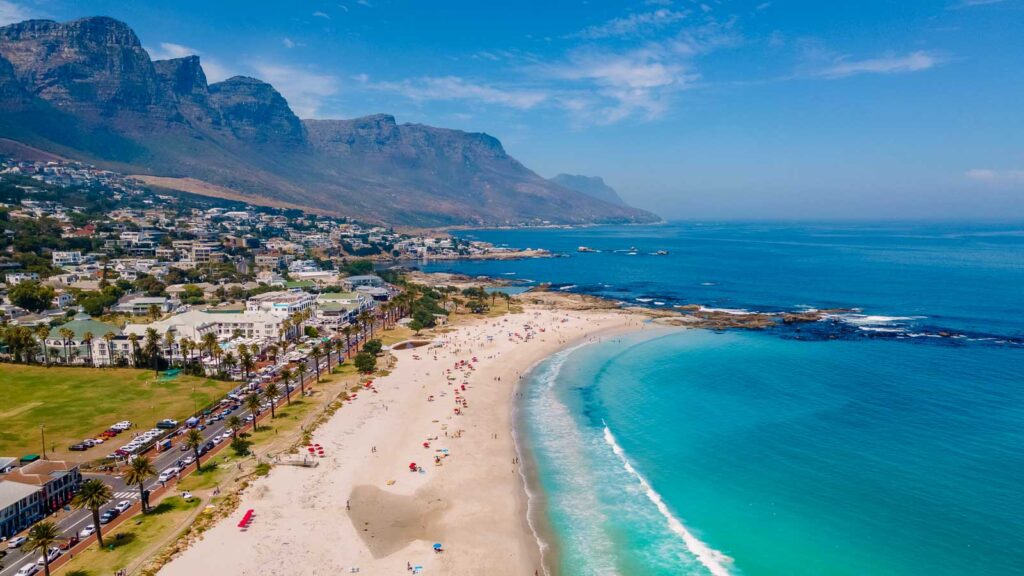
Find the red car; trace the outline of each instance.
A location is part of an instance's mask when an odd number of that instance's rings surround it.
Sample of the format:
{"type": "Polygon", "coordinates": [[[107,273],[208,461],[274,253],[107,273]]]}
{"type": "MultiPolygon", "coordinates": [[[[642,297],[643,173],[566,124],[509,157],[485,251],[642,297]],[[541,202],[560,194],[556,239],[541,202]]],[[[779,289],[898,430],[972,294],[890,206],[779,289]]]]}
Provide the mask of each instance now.
{"type": "Polygon", "coordinates": [[[66,540],[62,541],[59,545],[59,549],[63,551],[67,551],[79,542],[79,539],[77,535],[73,535],[66,540]]]}

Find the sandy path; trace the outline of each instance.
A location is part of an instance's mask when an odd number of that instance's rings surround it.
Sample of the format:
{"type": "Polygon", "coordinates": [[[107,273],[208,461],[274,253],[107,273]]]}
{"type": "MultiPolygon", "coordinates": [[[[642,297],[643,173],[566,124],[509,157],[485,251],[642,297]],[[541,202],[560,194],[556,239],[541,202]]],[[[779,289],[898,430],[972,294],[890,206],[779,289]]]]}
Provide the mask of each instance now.
{"type": "Polygon", "coordinates": [[[537,542],[526,521],[526,502],[511,432],[513,393],[520,373],[565,345],[603,331],[639,327],[640,318],[612,311],[565,311],[529,309],[523,313],[469,323],[436,338],[431,347],[393,351],[399,362],[392,373],[373,382],[377,392],[363,390],[317,431],[314,441],[324,446],[325,456],[317,469],[276,466],[268,477],[255,482],[244,494],[239,511],[206,533],[206,537],[161,570],[166,576],[194,576],[198,574],[345,574],[357,567],[362,574],[408,574],[407,565],[421,566],[424,574],[529,576],[541,569],[537,542]],[[235,526],[245,510],[255,509],[255,520],[246,532],[235,526]],[[438,555],[432,551],[433,542],[443,543],[446,551],[438,555]],[[409,471],[411,461],[422,467],[422,471],[409,471]],[[468,362],[463,368],[454,368],[460,359],[468,362]]]}

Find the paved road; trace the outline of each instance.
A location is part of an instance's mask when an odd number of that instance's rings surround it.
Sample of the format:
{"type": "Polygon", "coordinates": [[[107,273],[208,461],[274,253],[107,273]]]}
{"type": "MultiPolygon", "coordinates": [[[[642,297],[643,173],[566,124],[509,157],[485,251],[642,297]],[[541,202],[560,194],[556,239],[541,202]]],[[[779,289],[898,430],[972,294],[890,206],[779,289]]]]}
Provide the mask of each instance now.
{"type": "MultiPolygon", "coordinates": [[[[119,516],[112,522],[102,527],[104,534],[113,534],[116,527],[140,511],[138,486],[126,486],[122,478],[116,475],[102,474],[84,474],[85,477],[100,478],[112,488],[114,496],[110,503],[101,509],[101,513],[113,507],[118,503],[125,500],[130,501],[133,507],[119,516]]],[[[155,448],[146,453],[152,460],[158,474],[194,453],[190,450],[182,451],[180,447],[185,428],[183,427],[172,437],[174,441],[171,448],[162,452],[155,452],[155,448]]],[[[73,510],[64,514],[58,522],[63,537],[67,538],[76,535],[86,526],[93,523],[91,510],[73,510]]],[[[40,557],[40,553],[26,554],[20,549],[8,551],[7,556],[0,560],[4,567],[0,572],[0,576],[14,576],[21,566],[35,561],[40,557]]],[[[228,432],[225,418],[215,422],[207,421],[207,427],[203,430],[204,438],[209,439],[228,432]]],[[[307,385],[316,381],[316,362],[311,357],[306,359],[308,370],[304,381],[307,385]]],[[[155,480],[150,480],[146,487],[151,493],[151,502],[162,485],[155,480]]],[[[300,393],[297,373],[291,384],[291,392],[293,396],[300,393]]],[[[94,541],[94,535],[71,550],[75,553],[94,541]]],[[[228,444],[227,440],[216,445],[213,451],[202,458],[204,460],[228,444]]],[[[242,406],[233,412],[244,418],[249,412],[242,406]]],[[[194,464],[184,469],[182,477],[195,470],[194,464]]],[[[260,413],[259,420],[265,419],[269,414],[268,409],[260,413]]],[[[321,358],[321,370],[326,370],[326,358],[321,358]]],[[[337,355],[332,354],[332,367],[336,364],[337,355]]],[[[278,404],[286,403],[286,399],[282,397],[278,404]]],[[[62,564],[64,555],[57,559],[62,564]]]]}

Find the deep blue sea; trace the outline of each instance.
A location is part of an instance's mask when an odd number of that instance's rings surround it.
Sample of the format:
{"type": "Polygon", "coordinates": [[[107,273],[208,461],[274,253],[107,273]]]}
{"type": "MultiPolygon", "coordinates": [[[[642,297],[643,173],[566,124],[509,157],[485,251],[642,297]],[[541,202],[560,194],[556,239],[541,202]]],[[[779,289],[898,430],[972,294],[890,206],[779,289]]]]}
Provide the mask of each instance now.
{"type": "Polygon", "coordinates": [[[534,461],[543,505],[537,512],[550,528],[551,559],[559,574],[576,575],[993,575],[1024,574],[1024,232],[1024,225],[885,225],[675,224],[665,226],[470,232],[473,237],[511,246],[551,249],[567,257],[509,262],[446,262],[425,268],[540,282],[655,307],[695,302],[713,308],[758,310],[857,309],[816,325],[759,332],[649,329],[560,352],[532,370],[519,411],[521,433],[534,461]],[[601,251],[578,253],[578,245],[601,251]]]}

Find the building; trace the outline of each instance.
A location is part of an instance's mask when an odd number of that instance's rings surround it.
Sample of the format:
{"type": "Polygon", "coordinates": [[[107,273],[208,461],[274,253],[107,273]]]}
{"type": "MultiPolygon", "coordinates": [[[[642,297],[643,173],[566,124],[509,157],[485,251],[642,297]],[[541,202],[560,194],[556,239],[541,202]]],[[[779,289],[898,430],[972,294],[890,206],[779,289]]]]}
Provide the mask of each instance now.
{"type": "MultiPolygon", "coordinates": [[[[141,339],[149,328],[154,328],[161,337],[168,331],[172,331],[177,339],[187,338],[195,342],[200,342],[207,333],[213,333],[220,339],[227,339],[237,333],[243,337],[267,340],[279,340],[286,317],[264,312],[212,312],[197,310],[191,310],[151,324],[130,324],[125,327],[125,334],[137,334],[141,339]]],[[[288,330],[288,336],[293,335],[299,328],[293,327],[288,330]]]]}
{"type": "Polygon", "coordinates": [[[372,308],[373,304],[372,299],[363,294],[352,292],[330,292],[321,294],[317,298],[317,318],[323,320],[335,320],[341,323],[353,321],[360,312],[372,308]]]}
{"type": "Polygon", "coordinates": [[[92,335],[92,346],[94,350],[99,342],[103,342],[103,337],[107,334],[120,335],[121,331],[117,326],[97,321],[86,314],[80,312],[71,321],[51,329],[45,341],[46,347],[51,358],[57,358],[69,363],[86,363],[93,356],[92,360],[96,361],[95,357],[91,354],[84,337],[90,334],[92,335]],[[69,329],[72,333],[71,337],[66,343],[61,334],[62,329],[69,329]]]}
{"type": "Polygon", "coordinates": [[[57,510],[69,502],[81,484],[82,478],[78,465],[62,461],[36,460],[13,471],[3,477],[4,483],[17,483],[28,486],[42,488],[41,499],[42,512],[46,514],[57,510]]]}
{"type": "Polygon", "coordinates": [[[153,306],[155,306],[157,311],[162,314],[167,313],[177,308],[181,303],[179,300],[166,297],[155,297],[145,296],[138,294],[130,294],[123,297],[116,305],[112,307],[112,311],[136,315],[149,315],[153,306]]]}
{"type": "Polygon", "coordinates": [[[384,280],[378,276],[374,275],[357,275],[348,277],[342,281],[347,290],[354,290],[360,287],[372,287],[383,288],[385,284],[384,280]]]}
{"type": "Polygon", "coordinates": [[[80,264],[83,259],[81,251],[52,251],[52,264],[57,267],[72,266],[80,264]]]}
{"type": "Polygon", "coordinates": [[[43,517],[42,498],[43,489],[37,486],[7,481],[0,479],[0,537],[9,538],[43,517]]]}
{"type": "Polygon", "coordinates": [[[246,309],[251,312],[266,312],[285,317],[301,311],[314,308],[317,299],[312,295],[301,290],[289,290],[263,293],[252,297],[247,300],[246,309]]]}
{"type": "Polygon", "coordinates": [[[38,281],[40,277],[38,273],[34,272],[17,272],[13,273],[9,273],[5,275],[5,283],[11,286],[27,281],[38,281]]]}

